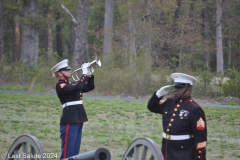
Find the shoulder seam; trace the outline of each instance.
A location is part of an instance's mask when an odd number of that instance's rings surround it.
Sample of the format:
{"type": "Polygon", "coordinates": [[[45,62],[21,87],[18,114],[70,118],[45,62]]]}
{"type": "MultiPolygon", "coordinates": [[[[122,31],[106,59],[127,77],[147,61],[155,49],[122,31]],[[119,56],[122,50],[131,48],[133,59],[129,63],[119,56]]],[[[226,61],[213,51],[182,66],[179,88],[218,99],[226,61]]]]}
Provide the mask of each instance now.
{"type": "Polygon", "coordinates": [[[191,105],[192,103],[194,107],[200,107],[200,105],[195,101],[194,100],[190,101],[191,105]]]}

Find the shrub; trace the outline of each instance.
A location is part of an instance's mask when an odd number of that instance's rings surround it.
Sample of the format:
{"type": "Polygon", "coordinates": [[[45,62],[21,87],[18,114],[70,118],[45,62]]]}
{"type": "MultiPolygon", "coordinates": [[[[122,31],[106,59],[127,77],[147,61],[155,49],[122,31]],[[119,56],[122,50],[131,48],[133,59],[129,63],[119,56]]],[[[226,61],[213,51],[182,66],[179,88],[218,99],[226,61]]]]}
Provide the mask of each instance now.
{"type": "Polygon", "coordinates": [[[226,77],[229,77],[229,80],[222,84],[222,90],[225,96],[229,96],[238,97],[239,99],[240,95],[240,73],[236,71],[232,71],[226,75],[228,76],[226,77]]]}

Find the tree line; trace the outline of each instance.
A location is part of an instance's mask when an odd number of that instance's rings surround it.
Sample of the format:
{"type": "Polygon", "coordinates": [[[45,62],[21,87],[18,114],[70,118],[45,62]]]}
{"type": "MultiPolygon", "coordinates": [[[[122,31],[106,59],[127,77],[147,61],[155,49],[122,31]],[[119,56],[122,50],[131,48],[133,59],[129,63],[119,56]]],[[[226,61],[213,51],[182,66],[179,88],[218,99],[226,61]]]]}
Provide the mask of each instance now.
{"type": "Polygon", "coordinates": [[[20,62],[30,67],[38,66],[41,58],[49,66],[55,63],[54,59],[60,60],[65,58],[69,58],[74,68],[78,68],[82,63],[90,61],[97,56],[102,58],[105,65],[116,64],[119,66],[127,65],[132,71],[144,65],[144,69],[150,72],[155,68],[172,68],[176,70],[181,69],[197,71],[207,70],[220,74],[224,74],[226,70],[233,69],[239,71],[240,67],[240,56],[239,52],[240,34],[239,26],[240,16],[240,0],[234,0],[229,1],[221,0],[138,0],[107,0],[105,1],[93,0],[0,0],[0,62],[7,64],[15,64],[20,62]]]}

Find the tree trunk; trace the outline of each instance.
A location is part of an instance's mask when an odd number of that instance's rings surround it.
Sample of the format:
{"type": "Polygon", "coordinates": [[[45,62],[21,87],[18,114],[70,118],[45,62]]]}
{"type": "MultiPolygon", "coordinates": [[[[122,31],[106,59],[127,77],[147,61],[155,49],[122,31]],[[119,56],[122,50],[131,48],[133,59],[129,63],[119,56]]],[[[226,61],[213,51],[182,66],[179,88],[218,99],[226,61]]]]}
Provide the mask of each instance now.
{"type": "MultiPolygon", "coordinates": [[[[75,40],[76,24],[76,20],[73,14],[62,4],[60,0],[57,0],[57,1],[60,5],[63,10],[72,18],[71,30],[71,34],[70,47],[70,57],[73,58],[74,54],[75,44],[75,40]]],[[[64,46],[65,55],[61,55],[64,57],[68,57],[68,47],[65,45],[64,44],[65,48],[64,46]]],[[[62,42],[62,38],[61,39],[61,44],[62,42]]],[[[62,35],[60,36],[62,37],[62,35]]]]}
{"type": "MultiPolygon", "coordinates": [[[[38,53],[39,39],[38,41],[39,34],[38,30],[36,27],[25,24],[22,24],[21,27],[22,34],[21,37],[21,53],[20,60],[29,67],[36,66],[38,61],[38,53]]],[[[24,18],[27,18],[29,16],[33,16],[37,14],[38,12],[38,0],[24,0],[23,3],[22,14],[24,18]]]]}
{"type": "Polygon", "coordinates": [[[3,62],[4,52],[4,30],[3,32],[4,26],[3,22],[4,14],[4,0],[0,0],[0,62],[3,62]]]}
{"type": "MultiPolygon", "coordinates": [[[[62,29],[62,25],[61,23],[57,23],[56,28],[56,44],[57,48],[56,49],[59,56],[61,59],[63,56],[63,50],[62,45],[63,47],[62,40],[62,32],[61,34],[62,29]]],[[[56,20],[58,21],[61,17],[61,16],[60,12],[55,13],[57,14],[56,20]]]]}
{"type": "Polygon", "coordinates": [[[230,32],[228,28],[228,70],[229,68],[230,70],[231,62],[231,47],[232,49],[231,44],[231,40],[230,33],[229,32],[230,32]]]}
{"type": "Polygon", "coordinates": [[[106,56],[108,60],[109,59],[111,55],[112,50],[112,46],[113,30],[113,23],[114,7],[114,0],[106,0],[105,13],[104,30],[104,38],[103,55],[105,58],[106,56]]]}
{"type": "MultiPolygon", "coordinates": [[[[195,0],[190,0],[189,3],[190,1],[189,14],[188,12],[189,21],[187,25],[190,28],[186,31],[185,31],[186,33],[185,34],[188,36],[187,41],[191,43],[193,42],[193,35],[194,29],[193,31],[194,25],[194,10],[195,0]]],[[[192,54],[192,49],[191,45],[188,45],[187,49],[187,53],[190,54],[192,54]]],[[[181,26],[181,34],[183,34],[184,36],[184,30],[181,26]]]]}
{"type": "MultiPolygon", "coordinates": [[[[20,28],[19,15],[19,13],[16,17],[15,33],[15,54],[14,52],[15,56],[15,63],[18,63],[20,59],[20,50],[21,46],[20,48],[21,43],[21,39],[20,28]]],[[[17,5],[19,5],[20,0],[17,0],[17,5]]]]}
{"type": "Polygon", "coordinates": [[[174,17],[176,21],[180,16],[180,11],[182,3],[182,0],[176,0],[176,7],[177,5],[175,12],[174,13],[174,17]]]}
{"type": "Polygon", "coordinates": [[[128,23],[129,39],[129,62],[131,70],[135,70],[136,68],[137,53],[136,52],[136,28],[134,23],[132,11],[131,6],[131,1],[128,1],[129,10],[128,13],[128,23]]]}
{"type": "Polygon", "coordinates": [[[78,0],[78,8],[77,12],[76,23],[75,42],[75,46],[74,53],[72,59],[73,65],[75,68],[79,68],[81,65],[82,64],[86,62],[87,46],[87,31],[88,13],[88,4],[89,6],[88,0],[78,0]]]}
{"type": "Polygon", "coordinates": [[[218,74],[222,74],[224,73],[223,56],[223,43],[222,45],[223,40],[222,25],[223,6],[223,0],[216,0],[217,9],[216,12],[216,58],[217,68],[217,72],[218,74]]]}
{"type": "MultiPolygon", "coordinates": [[[[183,28],[178,28],[179,26],[177,22],[180,16],[180,12],[182,3],[182,0],[176,0],[176,8],[174,14],[174,18],[171,29],[172,29],[172,35],[179,35],[179,33],[183,30],[179,30],[183,28]]],[[[167,57],[170,57],[170,53],[167,53],[167,57]]],[[[176,38],[172,37],[170,38],[174,39],[176,38]]],[[[172,52],[171,49],[172,49],[171,47],[170,52],[172,52]]],[[[183,51],[179,51],[179,53],[181,52],[183,51]]],[[[170,60],[169,58],[166,59],[170,60]]],[[[179,56],[181,56],[180,53],[179,56]]],[[[181,59],[181,57],[178,58],[181,59]]],[[[181,45],[183,44],[179,44],[181,45]]],[[[181,46],[180,47],[181,50],[181,46]]]]}
{"type": "Polygon", "coordinates": [[[202,12],[202,19],[203,35],[204,48],[203,50],[205,57],[205,64],[208,68],[209,66],[210,61],[209,50],[209,25],[210,27],[209,18],[209,10],[208,5],[209,7],[208,0],[202,0],[202,1],[204,4],[204,8],[202,12]]]}
{"type": "Polygon", "coordinates": [[[190,4],[189,14],[188,15],[191,20],[193,19],[194,13],[194,6],[195,0],[192,0],[189,2],[190,4]]]}
{"type": "MultiPolygon", "coordinates": [[[[182,57],[183,53],[183,44],[181,41],[180,45],[179,56],[179,67],[183,66],[182,65],[182,59],[183,55],[182,57]]],[[[181,39],[183,39],[184,34],[183,27],[181,27],[181,32],[180,36],[181,34],[181,39]]]]}
{"type": "Polygon", "coordinates": [[[145,64],[147,71],[148,69],[147,73],[151,73],[152,61],[151,62],[152,42],[152,4],[151,6],[152,0],[148,0],[147,3],[147,12],[146,16],[147,14],[145,21],[146,21],[145,26],[146,33],[145,46],[145,64]]]}
{"type": "Polygon", "coordinates": [[[20,38],[21,40],[20,29],[19,24],[19,20],[17,20],[17,22],[15,26],[15,63],[19,62],[20,56],[20,45],[21,41],[20,38]]]}
{"type": "MultiPolygon", "coordinates": [[[[236,57],[237,62],[239,62],[240,60],[240,37],[238,37],[238,50],[236,55],[235,53],[236,57]]],[[[236,64],[237,68],[239,68],[240,70],[240,63],[238,63],[236,64]]]]}
{"type": "MultiPolygon", "coordinates": [[[[47,50],[49,55],[51,58],[50,54],[51,56],[53,52],[53,36],[52,25],[54,24],[49,23],[47,27],[47,34],[48,32],[47,37],[47,50]]],[[[51,22],[52,16],[52,12],[53,11],[49,10],[47,12],[47,18],[49,22],[51,22]]]]}
{"type": "Polygon", "coordinates": [[[73,58],[74,54],[75,44],[76,34],[75,36],[76,30],[76,25],[73,21],[71,24],[71,34],[70,38],[71,36],[70,41],[70,57],[73,58]]]}

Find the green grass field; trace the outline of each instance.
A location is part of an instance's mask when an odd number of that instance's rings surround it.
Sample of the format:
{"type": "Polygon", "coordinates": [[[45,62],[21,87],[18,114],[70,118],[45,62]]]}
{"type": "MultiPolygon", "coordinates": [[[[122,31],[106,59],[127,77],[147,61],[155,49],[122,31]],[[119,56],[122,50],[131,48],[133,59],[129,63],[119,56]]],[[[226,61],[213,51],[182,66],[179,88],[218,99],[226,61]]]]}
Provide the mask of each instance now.
{"type": "MultiPolygon", "coordinates": [[[[106,147],[110,152],[113,160],[121,160],[125,151],[132,141],[138,138],[145,137],[153,139],[160,147],[161,141],[162,128],[161,125],[161,115],[155,114],[148,111],[146,107],[146,103],[140,102],[135,102],[111,100],[88,99],[84,99],[85,108],[88,114],[89,121],[84,124],[81,152],[85,152],[94,150],[100,147],[106,147]]],[[[45,151],[49,153],[57,153],[59,159],[60,151],[60,144],[59,121],[62,108],[60,103],[57,97],[53,96],[24,95],[18,94],[0,93],[0,154],[6,154],[15,139],[22,134],[30,134],[35,136],[39,139],[43,146],[45,151]]],[[[217,160],[221,159],[226,160],[235,160],[240,159],[240,109],[208,107],[203,107],[207,116],[208,134],[207,159],[210,160],[217,160]]]]}

